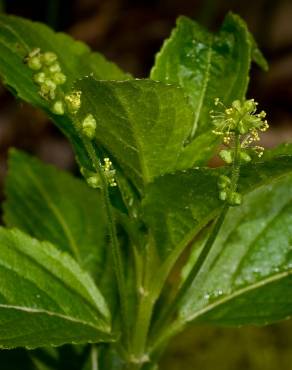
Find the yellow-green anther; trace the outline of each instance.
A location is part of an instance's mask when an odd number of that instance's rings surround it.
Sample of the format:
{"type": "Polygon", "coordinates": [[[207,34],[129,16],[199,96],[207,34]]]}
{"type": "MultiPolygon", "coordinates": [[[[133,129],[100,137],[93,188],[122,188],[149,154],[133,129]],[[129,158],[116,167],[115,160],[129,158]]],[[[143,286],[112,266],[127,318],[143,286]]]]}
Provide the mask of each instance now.
{"type": "Polygon", "coordinates": [[[45,65],[49,66],[53,64],[57,59],[57,55],[53,52],[48,51],[48,52],[43,53],[42,56],[42,60],[45,65]]]}
{"type": "Polygon", "coordinates": [[[56,85],[61,85],[65,83],[66,81],[66,77],[63,73],[59,72],[57,72],[52,75],[52,79],[56,85]]]}
{"type": "Polygon", "coordinates": [[[49,72],[53,73],[60,72],[61,72],[61,67],[59,63],[57,62],[54,63],[48,67],[49,72]]]}
{"type": "Polygon", "coordinates": [[[96,121],[92,114],[88,114],[82,123],[82,130],[83,134],[87,136],[89,139],[93,139],[95,135],[96,127],[96,121]]]}
{"type": "Polygon", "coordinates": [[[63,115],[64,113],[64,105],[62,101],[57,101],[53,104],[52,108],[52,112],[58,115],[63,115]]]}
{"type": "Polygon", "coordinates": [[[43,84],[46,78],[46,74],[43,72],[39,72],[37,73],[33,76],[34,80],[36,83],[41,85],[42,84],[43,84]]]}
{"type": "Polygon", "coordinates": [[[42,68],[42,64],[41,59],[39,55],[35,55],[37,56],[28,57],[27,62],[28,65],[30,69],[35,70],[40,70],[42,68]]]}
{"type": "Polygon", "coordinates": [[[219,153],[220,158],[225,162],[228,164],[231,164],[233,160],[233,154],[231,150],[221,150],[219,153]]]}

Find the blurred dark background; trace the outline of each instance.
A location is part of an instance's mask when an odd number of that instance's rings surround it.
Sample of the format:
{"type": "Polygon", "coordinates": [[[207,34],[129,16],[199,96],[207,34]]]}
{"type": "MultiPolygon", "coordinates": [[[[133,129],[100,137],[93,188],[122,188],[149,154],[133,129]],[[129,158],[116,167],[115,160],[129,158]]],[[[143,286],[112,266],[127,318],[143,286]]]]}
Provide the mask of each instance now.
{"type": "MultiPolygon", "coordinates": [[[[56,30],[68,32],[74,37],[83,41],[137,77],[147,77],[157,51],[174,26],[177,16],[184,14],[198,21],[213,31],[218,29],[227,11],[232,10],[244,18],[269,62],[270,68],[269,73],[264,73],[255,67],[252,70],[250,87],[248,96],[256,99],[268,114],[271,130],[263,137],[263,146],[272,147],[284,141],[292,142],[292,0],[255,0],[251,1],[225,0],[96,0],[0,0],[0,11],[44,22],[56,30]]],[[[163,369],[174,370],[178,369],[231,370],[292,370],[292,322],[288,322],[263,328],[225,329],[202,328],[188,331],[175,340],[163,359],[163,369]]],[[[5,176],[7,151],[10,146],[21,148],[32,153],[44,160],[71,171],[76,171],[73,154],[68,143],[41,112],[24,103],[17,101],[0,84],[0,200],[3,200],[3,180],[5,176]]]]}

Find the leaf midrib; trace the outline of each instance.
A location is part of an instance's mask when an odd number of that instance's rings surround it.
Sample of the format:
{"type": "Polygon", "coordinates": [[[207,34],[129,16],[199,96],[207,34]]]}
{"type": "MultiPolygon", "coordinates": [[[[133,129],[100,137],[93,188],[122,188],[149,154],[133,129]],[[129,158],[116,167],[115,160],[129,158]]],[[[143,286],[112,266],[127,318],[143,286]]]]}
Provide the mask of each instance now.
{"type": "MultiPolygon", "coordinates": [[[[80,324],[85,325],[99,331],[101,329],[91,323],[80,319],[75,318],[71,316],[58,313],[54,311],[51,311],[43,309],[37,309],[25,306],[18,306],[12,305],[0,304],[0,308],[9,309],[25,312],[32,314],[44,314],[49,316],[53,316],[69,321],[80,324]]],[[[105,330],[104,327],[103,330],[105,330]]],[[[110,332],[110,330],[107,331],[110,332]]],[[[1,323],[0,326],[1,328],[1,323]]]]}
{"type": "Polygon", "coordinates": [[[214,36],[210,36],[210,40],[208,44],[207,43],[208,47],[206,66],[206,70],[205,70],[203,82],[199,101],[196,109],[195,118],[191,132],[190,137],[193,138],[197,129],[198,122],[201,115],[204,100],[206,95],[208,83],[209,81],[211,64],[212,54],[212,50],[214,38],[214,36]]]}

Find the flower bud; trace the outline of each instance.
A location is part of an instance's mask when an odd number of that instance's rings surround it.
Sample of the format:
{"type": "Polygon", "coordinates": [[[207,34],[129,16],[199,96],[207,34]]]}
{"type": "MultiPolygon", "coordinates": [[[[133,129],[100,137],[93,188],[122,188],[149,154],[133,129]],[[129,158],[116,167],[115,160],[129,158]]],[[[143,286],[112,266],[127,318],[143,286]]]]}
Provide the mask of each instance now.
{"type": "Polygon", "coordinates": [[[45,65],[49,66],[53,64],[57,59],[57,55],[53,52],[48,52],[50,51],[43,53],[42,56],[42,60],[45,65]]]}
{"type": "Polygon", "coordinates": [[[59,72],[57,72],[52,75],[52,79],[56,85],[61,85],[65,83],[66,81],[66,77],[63,73],[59,72]]]}
{"type": "Polygon", "coordinates": [[[38,84],[40,85],[43,84],[46,78],[46,74],[43,72],[40,72],[36,73],[33,77],[34,81],[38,84]]]}
{"type": "Polygon", "coordinates": [[[88,114],[82,123],[82,130],[83,134],[87,136],[89,139],[93,139],[95,135],[96,127],[96,121],[92,114],[88,114]]]}
{"type": "Polygon", "coordinates": [[[229,194],[228,198],[228,202],[230,206],[237,206],[241,205],[242,201],[242,197],[240,193],[236,192],[233,192],[229,194]]]}
{"type": "Polygon", "coordinates": [[[57,101],[53,104],[52,111],[53,113],[57,115],[63,115],[64,113],[64,105],[62,101],[57,101]]]}
{"type": "Polygon", "coordinates": [[[97,188],[101,186],[100,184],[100,180],[97,174],[93,174],[92,176],[86,178],[86,181],[89,186],[93,188],[97,188]]]}
{"type": "Polygon", "coordinates": [[[250,162],[252,158],[251,158],[249,154],[243,151],[241,151],[240,154],[241,161],[242,160],[245,162],[250,162]]]}
{"type": "Polygon", "coordinates": [[[219,192],[219,199],[223,201],[225,201],[227,198],[227,192],[224,190],[223,190],[219,192]]]}
{"type": "Polygon", "coordinates": [[[230,178],[224,175],[221,175],[218,180],[218,186],[220,189],[224,189],[228,187],[231,183],[231,182],[230,178]]]}
{"type": "Polygon", "coordinates": [[[36,56],[28,57],[27,62],[27,63],[30,69],[35,70],[40,70],[42,67],[42,63],[39,55],[34,55],[36,56]]]}
{"type": "Polygon", "coordinates": [[[42,96],[47,97],[45,98],[55,99],[55,95],[56,85],[53,81],[49,79],[45,79],[44,83],[41,86],[40,92],[42,96]]]}
{"type": "Polygon", "coordinates": [[[59,63],[57,62],[54,63],[48,67],[49,72],[53,73],[60,72],[61,72],[61,67],[59,63]]]}

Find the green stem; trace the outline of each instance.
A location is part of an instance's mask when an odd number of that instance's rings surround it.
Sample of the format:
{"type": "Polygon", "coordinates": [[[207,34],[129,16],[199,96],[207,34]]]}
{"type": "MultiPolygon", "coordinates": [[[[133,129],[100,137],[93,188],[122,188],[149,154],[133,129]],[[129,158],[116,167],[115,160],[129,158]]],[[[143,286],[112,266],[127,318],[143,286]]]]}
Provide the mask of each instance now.
{"type": "Polygon", "coordinates": [[[91,366],[91,370],[98,370],[98,351],[97,346],[92,344],[91,347],[90,356],[91,366]]]}
{"type": "Polygon", "coordinates": [[[240,171],[240,136],[238,133],[235,138],[235,143],[234,158],[232,168],[231,181],[231,185],[230,192],[235,192],[237,188],[240,171]]]}
{"type": "Polygon", "coordinates": [[[142,295],[138,306],[138,310],[135,328],[133,338],[133,343],[132,352],[134,357],[137,362],[143,364],[143,362],[148,361],[148,359],[143,357],[148,356],[145,352],[146,345],[149,328],[153,310],[153,303],[151,299],[151,295],[146,291],[146,295],[142,295]]]}
{"type": "Polygon", "coordinates": [[[143,268],[143,277],[141,281],[141,285],[138,290],[139,294],[139,301],[136,320],[133,336],[132,347],[132,355],[137,364],[142,367],[144,362],[149,362],[150,360],[146,351],[147,342],[148,336],[153,310],[154,305],[156,301],[157,295],[155,291],[152,286],[152,273],[151,266],[153,266],[151,255],[152,255],[151,251],[153,247],[151,241],[149,241],[148,248],[148,255],[146,255],[145,262],[143,268]]]}
{"type": "Polygon", "coordinates": [[[127,301],[126,286],[123,269],[122,255],[121,254],[117,234],[116,226],[114,217],[110,201],[107,179],[106,178],[103,171],[102,166],[98,158],[97,158],[95,150],[92,144],[89,140],[83,140],[87,151],[94,167],[100,178],[101,182],[101,190],[105,205],[106,212],[108,220],[109,233],[111,244],[112,249],[113,261],[116,277],[121,307],[121,313],[122,319],[121,319],[125,335],[126,347],[129,348],[129,332],[128,323],[129,313],[127,301]]]}
{"type": "MultiPolygon", "coordinates": [[[[174,299],[161,314],[153,328],[154,337],[156,337],[160,330],[162,328],[166,326],[174,315],[190,287],[200,271],[202,266],[206,260],[211,250],[215,240],[219,232],[224,221],[229,208],[228,202],[225,202],[221,212],[218,217],[206,242],[196,262],[192,268],[189,274],[179,289],[174,299]]],[[[236,134],[235,141],[234,159],[232,168],[231,181],[230,193],[236,191],[239,177],[240,167],[240,136],[236,134]]]]}

